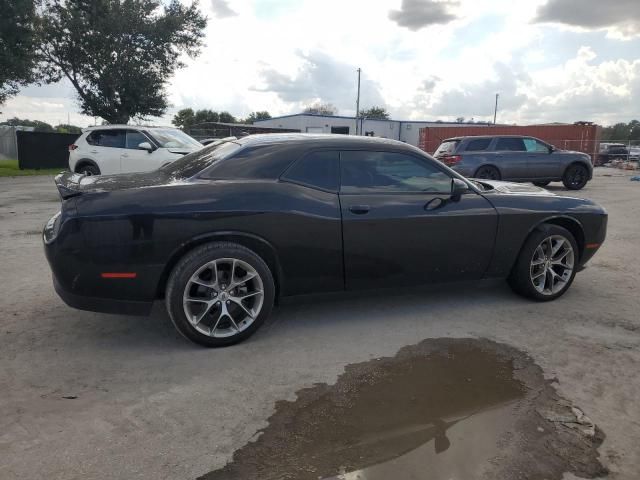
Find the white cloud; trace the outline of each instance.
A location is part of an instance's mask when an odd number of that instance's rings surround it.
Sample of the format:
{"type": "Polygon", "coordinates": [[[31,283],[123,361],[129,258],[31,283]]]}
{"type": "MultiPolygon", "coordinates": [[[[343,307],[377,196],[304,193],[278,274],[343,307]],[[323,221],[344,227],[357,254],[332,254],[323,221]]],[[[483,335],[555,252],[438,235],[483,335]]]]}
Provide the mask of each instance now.
{"type": "MultiPolygon", "coordinates": [[[[513,122],[594,120],[600,122],[627,120],[638,114],[631,107],[640,103],[638,64],[640,60],[640,38],[621,41],[606,38],[604,33],[564,33],[583,39],[586,49],[570,51],[558,40],[558,51],[545,45],[549,35],[577,27],[536,23],[552,2],[544,0],[464,0],[443,2],[408,0],[326,0],[322,2],[300,2],[296,0],[210,0],[200,3],[209,17],[205,48],[196,60],[185,58],[186,68],[177,72],[166,89],[172,106],[158,123],[169,123],[174,111],[185,107],[227,110],[240,118],[255,110],[267,110],[274,115],[298,112],[305,103],[320,100],[334,103],[342,115],[355,112],[357,68],[363,68],[362,106],[385,105],[395,118],[454,119],[459,116],[492,119],[495,92],[501,94],[499,120],[513,122]],[[626,45],[625,53],[618,53],[616,45],[626,45]]],[[[81,124],[93,123],[93,119],[80,116],[71,87],[31,87],[3,106],[1,118],[15,116],[37,118],[55,123],[70,118],[81,124]]],[[[583,28],[602,28],[582,20],[583,28]]],[[[614,27],[605,27],[610,36],[614,27]]]]}

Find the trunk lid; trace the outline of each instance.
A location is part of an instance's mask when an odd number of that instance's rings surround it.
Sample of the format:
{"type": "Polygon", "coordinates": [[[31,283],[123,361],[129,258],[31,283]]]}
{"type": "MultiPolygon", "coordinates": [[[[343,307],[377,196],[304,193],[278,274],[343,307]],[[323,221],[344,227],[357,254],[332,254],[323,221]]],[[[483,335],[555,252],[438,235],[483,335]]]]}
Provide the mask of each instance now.
{"type": "Polygon", "coordinates": [[[159,170],[149,172],[135,173],[123,175],[110,175],[88,176],[71,172],[67,172],[60,174],[55,177],[55,183],[60,195],[63,200],[87,193],[93,193],[165,185],[176,182],[175,178],[159,170]]]}

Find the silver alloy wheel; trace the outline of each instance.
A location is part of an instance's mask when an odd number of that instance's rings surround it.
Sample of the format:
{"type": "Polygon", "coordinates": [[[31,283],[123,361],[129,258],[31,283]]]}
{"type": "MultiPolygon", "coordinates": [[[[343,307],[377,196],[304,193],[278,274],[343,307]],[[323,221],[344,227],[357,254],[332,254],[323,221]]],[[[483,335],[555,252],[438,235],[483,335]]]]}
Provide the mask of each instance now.
{"type": "Polygon", "coordinates": [[[560,235],[553,235],[546,238],[538,245],[534,251],[530,265],[530,278],[535,289],[540,293],[544,295],[552,295],[557,293],[564,289],[571,278],[574,266],[574,250],[572,245],[569,240],[560,235]]]}
{"type": "Polygon", "coordinates": [[[183,295],[183,308],[186,316],[193,327],[201,333],[213,337],[221,338],[233,336],[245,330],[252,324],[259,314],[262,308],[264,297],[264,291],[262,279],[256,270],[247,262],[233,258],[223,258],[208,262],[195,271],[187,283],[183,295]]]}

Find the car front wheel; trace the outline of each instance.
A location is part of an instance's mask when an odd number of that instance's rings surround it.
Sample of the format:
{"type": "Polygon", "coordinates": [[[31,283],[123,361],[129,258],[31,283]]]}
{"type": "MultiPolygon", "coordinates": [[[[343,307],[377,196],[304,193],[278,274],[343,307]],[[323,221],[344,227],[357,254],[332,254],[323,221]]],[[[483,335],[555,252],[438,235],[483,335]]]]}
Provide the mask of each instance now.
{"type": "Polygon", "coordinates": [[[572,234],[565,228],[555,225],[543,225],[532,233],[526,241],[514,266],[508,281],[513,290],[526,297],[541,301],[553,300],[564,294],[572,283],[576,273],[578,258],[578,250],[576,242],[572,234]]]}
{"type": "Polygon", "coordinates": [[[273,277],[266,263],[254,252],[238,244],[223,242],[216,242],[196,248],[179,261],[169,277],[166,294],[166,304],[169,315],[177,330],[189,340],[207,347],[219,347],[237,343],[247,338],[254,333],[269,315],[273,306],[275,290],[273,277]]]}
{"type": "Polygon", "coordinates": [[[575,164],[569,166],[565,172],[563,178],[563,183],[566,188],[572,190],[578,190],[583,188],[587,184],[589,175],[587,168],[584,166],[579,164],[575,164]]]}

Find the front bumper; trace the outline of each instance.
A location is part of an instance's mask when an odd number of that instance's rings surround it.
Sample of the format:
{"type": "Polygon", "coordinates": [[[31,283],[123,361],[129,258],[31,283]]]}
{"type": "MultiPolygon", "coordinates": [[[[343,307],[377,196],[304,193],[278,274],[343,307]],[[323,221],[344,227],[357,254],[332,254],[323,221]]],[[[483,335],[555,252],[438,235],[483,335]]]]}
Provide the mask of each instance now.
{"type": "Polygon", "coordinates": [[[69,306],[81,310],[105,313],[146,316],[149,315],[154,302],[146,302],[85,296],[72,293],[65,289],[54,275],[52,275],[54,288],[59,297],[69,306]]]}

